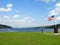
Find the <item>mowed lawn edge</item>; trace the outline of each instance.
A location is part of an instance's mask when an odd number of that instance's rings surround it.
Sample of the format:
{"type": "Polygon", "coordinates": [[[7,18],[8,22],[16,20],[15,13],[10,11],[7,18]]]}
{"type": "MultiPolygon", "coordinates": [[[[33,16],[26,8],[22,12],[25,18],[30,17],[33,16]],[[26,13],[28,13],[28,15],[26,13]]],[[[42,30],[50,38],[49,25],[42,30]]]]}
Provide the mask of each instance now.
{"type": "Polygon", "coordinates": [[[48,35],[50,34],[54,34],[50,32],[0,32],[0,45],[60,45],[60,35],[48,35]]]}

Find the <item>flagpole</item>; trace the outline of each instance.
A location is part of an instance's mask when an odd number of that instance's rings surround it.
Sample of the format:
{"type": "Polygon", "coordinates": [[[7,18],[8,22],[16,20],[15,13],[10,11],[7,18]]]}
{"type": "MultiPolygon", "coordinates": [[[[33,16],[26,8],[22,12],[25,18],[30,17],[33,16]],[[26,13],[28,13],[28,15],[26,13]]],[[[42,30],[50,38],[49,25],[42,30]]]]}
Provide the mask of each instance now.
{"type": "MultiPolygon", "coordinates": [[[[55,23],[54,26],[54,33],[56,33],[56,25],[55,23]]],[[[54,22],[56,23],[56,21],[54,22]]]]}
{"type": "MultiPolygon", "coordinates": [[[[58,33],[58,28],[56,24],[56,20],[55,19],[54,31],[54,33],[58,33]]],[[[55,9],[55,11],[56,11],[56,10],[55,9]]]]}
{"type": "Polygon", "coordinates": [[[54,33],[58,33],[58,28],[56,24],[56,20],[55,19],[54,29],[54,33]]]}
{"type": "Polygon", "coordinates": [[[54,29],[54,33],[58,33],[58,28],[56,24],[56,20],[54,19],[55,15],[53,15],[48,18],[49,21],[55,20],[54,23],[54,27],[53,25],[54,29]]]}
{"type": "MultiPolygon", "coordinates": [[[[58,29],[55,23],[56,23],[56,19],[54,22],[55,22],[53,28],[54,26],[54,33],[58,33],[58,29]]],[[[54,20],[54,15],[53,15],[49,17],[48,20],[50,21],[54,20]]]]}

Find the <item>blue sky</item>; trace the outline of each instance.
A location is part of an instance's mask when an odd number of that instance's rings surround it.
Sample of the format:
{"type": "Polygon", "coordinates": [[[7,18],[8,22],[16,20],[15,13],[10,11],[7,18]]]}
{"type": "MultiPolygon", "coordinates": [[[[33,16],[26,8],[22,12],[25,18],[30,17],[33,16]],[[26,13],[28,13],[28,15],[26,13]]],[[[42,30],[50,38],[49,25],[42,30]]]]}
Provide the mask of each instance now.
{"type": "Polygon", "coordinates": [[[60,23],[60,14],[59,16],[60,12],[60,1],[58,0],[0,0],[0,24],[11,25],[9,26],[16,27],[32,27],[39,26],[50,25],[60,23]],[[48,17],[53,16],[51,15],[55,15],[55,20],[49,21],[48,22],[48,17]]]}

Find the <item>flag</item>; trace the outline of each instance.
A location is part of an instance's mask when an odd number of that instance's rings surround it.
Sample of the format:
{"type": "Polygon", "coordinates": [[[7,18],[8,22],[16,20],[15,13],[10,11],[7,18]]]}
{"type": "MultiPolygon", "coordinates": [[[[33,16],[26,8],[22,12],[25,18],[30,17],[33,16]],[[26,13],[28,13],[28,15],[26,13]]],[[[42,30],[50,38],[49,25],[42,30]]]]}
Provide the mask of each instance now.
{"type": "Polygon", "coordinates": [[[49,16],[48,21],[50,21],[54,20],[54,15],[50,17],[49,16]]]}

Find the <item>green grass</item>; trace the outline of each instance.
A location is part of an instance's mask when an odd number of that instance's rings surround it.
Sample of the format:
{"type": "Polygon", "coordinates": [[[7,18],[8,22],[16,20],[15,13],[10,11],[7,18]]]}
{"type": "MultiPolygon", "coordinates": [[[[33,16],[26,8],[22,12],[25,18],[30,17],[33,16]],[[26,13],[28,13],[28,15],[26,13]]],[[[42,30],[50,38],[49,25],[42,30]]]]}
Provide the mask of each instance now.
{"type": "Polygon", "coordinates": [[[60,45],[60,35],[49,35],[47,34],[52,34],[50,33],[44,32],[46,33],[38,32],[0,32],[0,45],[60,45]]]}

